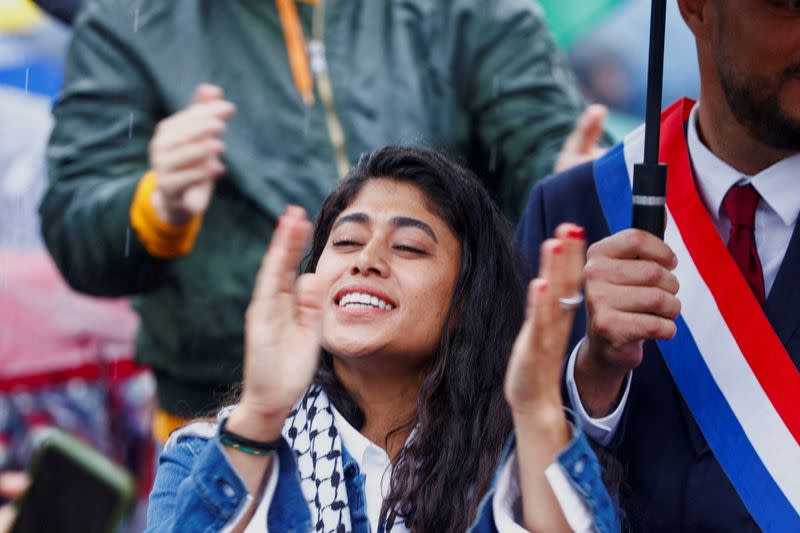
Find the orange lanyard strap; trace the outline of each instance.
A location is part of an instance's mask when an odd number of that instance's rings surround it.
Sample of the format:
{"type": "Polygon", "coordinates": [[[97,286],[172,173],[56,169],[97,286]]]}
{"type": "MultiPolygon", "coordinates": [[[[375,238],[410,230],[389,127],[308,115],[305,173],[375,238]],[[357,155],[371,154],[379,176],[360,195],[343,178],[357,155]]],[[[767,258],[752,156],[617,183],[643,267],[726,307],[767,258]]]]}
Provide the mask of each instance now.
{"type": "Polygon", "coordinates": [[[295,0],[275,0],[277,9],[282,25],[290,67],[295,85],[305,104],[309,105],[314,104],[313,78],[306,48],[306,43],[300,19],[295,0]]]}
{"type": "Polygon", "coordinates": [[[323,38],[324,30],[324,0],[275,0],[283,29],[290,66],[295,85],[305,104],[309,107],[315,103],[314,90],[315,76],[317,90],[325,112],[328,129],[336,161],[337,170],[340,178],[346,175],[350,167],[345,147],[344,133],[333,102],[333,90],[327,70],[323,38]],[[296,3],[298,1],[315,5],[312,38],[307,49],[296,3]]]}

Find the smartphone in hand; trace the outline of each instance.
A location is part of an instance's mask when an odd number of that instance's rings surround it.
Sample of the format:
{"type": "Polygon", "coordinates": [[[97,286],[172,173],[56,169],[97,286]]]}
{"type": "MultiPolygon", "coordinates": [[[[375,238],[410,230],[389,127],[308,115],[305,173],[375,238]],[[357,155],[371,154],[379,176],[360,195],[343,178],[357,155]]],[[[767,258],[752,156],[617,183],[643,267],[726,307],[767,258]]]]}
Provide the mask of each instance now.
{"type": "Polygon", "coordinates": [[[29,468],[31,483],[26,493],[16,503],[18,510],[17,517],[11,529],[11,533],[43,533],[48,532],[71,533],[109,533],[115,531],[124,514],[133,501],[135,484],[131,476],[123,469],[92,448],[62,431],[53,429],[43,439],[32,459],[29,468]]]}

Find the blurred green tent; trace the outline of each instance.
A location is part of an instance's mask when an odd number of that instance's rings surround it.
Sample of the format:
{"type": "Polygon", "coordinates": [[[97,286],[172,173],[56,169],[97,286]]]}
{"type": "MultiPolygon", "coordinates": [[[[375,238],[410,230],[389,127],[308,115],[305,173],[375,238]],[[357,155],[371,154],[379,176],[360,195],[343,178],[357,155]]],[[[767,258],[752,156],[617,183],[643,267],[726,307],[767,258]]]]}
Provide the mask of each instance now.
{"type": "Polygon", "coordinates": [[[601,23],[605,16],[614,11],[619,5],[624,4],[626,0],[537,0],[545,12],[545,18],[556,42],[565,51],[582,36],[587,34],[591,29],[601,23]]]}

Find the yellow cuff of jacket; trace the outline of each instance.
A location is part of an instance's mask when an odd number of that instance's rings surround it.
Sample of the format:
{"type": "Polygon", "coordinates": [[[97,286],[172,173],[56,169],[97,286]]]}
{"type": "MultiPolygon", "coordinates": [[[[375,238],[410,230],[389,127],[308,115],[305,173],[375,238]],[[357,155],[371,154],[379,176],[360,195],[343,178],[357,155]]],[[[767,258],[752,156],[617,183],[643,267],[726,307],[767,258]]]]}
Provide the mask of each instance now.
{"type": "Polygon", "coordinates": [[[191,419],[181,417],[167,412],[157,407],[153,416],[152,432],[154,439],[161,445],[165,444],[169,438],[170,434],[181,427],[190,423],[191,419]]]}
{"type": "Polygon", "coordinates": [[[148,252],[154,256],[164,259],[176,258],[188,254],[192,249],[202,224],[202,216],[197,216],[182,226],[175,226],[161,220],[152,205],[151,197],[156,185],[156,174],[152,171],[148,171],[141,179],[136,189],[129,213],[131,225],[138,238],[148,252]]]}

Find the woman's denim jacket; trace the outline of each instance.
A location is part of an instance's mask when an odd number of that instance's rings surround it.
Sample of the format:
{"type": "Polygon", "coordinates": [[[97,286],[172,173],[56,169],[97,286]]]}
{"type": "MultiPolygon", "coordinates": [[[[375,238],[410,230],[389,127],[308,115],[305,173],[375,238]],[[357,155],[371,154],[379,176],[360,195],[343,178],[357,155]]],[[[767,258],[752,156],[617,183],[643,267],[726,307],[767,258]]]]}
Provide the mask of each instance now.
{"type": "MultiPolygon", "coordinates": [[[[228,461],[217,439],[191,434],[181,436],[161,454],[155,483],[150,497],[147,520],[147,532],[166,531],[219,532],[238,515],[247,498],[247,489],[228,461]]],[[[557,460],[593,514],[596,532],[610,533],[619,531],[619,524],[615,508],[602,482],[600,466],[585,437],[579,432],[569,445],[558,455],[557,460]]],[[[314,531],[309,508],[302,493],[293,452],[285,442],[279,450],[279,470],[277,486],[269,507],[267,523],[268,531],[275,533],[303,533],[314,531]]],[[[364,479],[355,460],[343,449],[343,466],[351,515],[353,533],[370,533],[370,527],[367,516],[364,492],[364,479]]],[[[492,501],[496,488],[499,466],[490,489],[484,496],[469,532],[484,533],[497,531],[492,508],[492,501]]],[[[508,458],[514,446],[512,437],[503,456],[501,467],[508,458]]]]}

